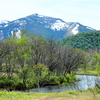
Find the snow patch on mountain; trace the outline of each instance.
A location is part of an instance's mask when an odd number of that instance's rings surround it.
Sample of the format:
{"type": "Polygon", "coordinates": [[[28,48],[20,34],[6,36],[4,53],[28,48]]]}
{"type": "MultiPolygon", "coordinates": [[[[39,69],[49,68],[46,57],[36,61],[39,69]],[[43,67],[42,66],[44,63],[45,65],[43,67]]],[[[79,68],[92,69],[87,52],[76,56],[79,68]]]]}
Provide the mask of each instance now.
{"type": "Polygon", "coordinates": [[[14,23],[19,23],[20,26],[23,26],[27,24],[28,23],[24,20],[15,20],[14,23]]]}
{"type": "Polygon", "coordinates": [[[38,13],[38,17],[45,17],[43,15],[39,15],[38,13]]]}
{"type": "Polygon", "coordinates": [[[7,24],[3,27],[7,27],[9,25],[7,24]]]}
{"type": "Polygon", "coordinates": [[[4,37],[3,31],[1,29],[0,31],[0,39],[1,41],[4,37]]]}
{"type": "Polygon", "coordinates": [[[79,31],[78,30],[79,24],[75,24],[77,25],[72,29],[72,32],[75,36],[79,31]]]}
{"type": "MultiPolygon", "coordinates": [[[[19,29],[16,33],[15,31],[15,36],[18,38],[21,38],[21,31],[19,29]]],[[[12,37],[14,34],[14,32],[12,31],[11,30],[12,37]]]]}
{"type": "Polygon", "coordinates": [[[69,25],[68,29],[71,30],[77,25],[77,22],[70,22],[69,25]]]}
{"type": "Polygon", "coordinates": [[[0,24],[7,23],[9,23],[9,21],[5,20],[0,20],[0,24]]]}
{"type": "Polygon", "coordinates": [[[44,23],[47,23],[47,21],[44,21],[44,23]]]}
{"type": "Polygon", "coordinates": [[[14,23],[20,23],[20,20],[15,20],[14,23]]]}
{"type": "Polygon", "coordinates": [[[19,29],[17,33],[16,31],[16,36],[17,38],[21,38],[21,31],[19,29]]]}
{"type": "Polygon", "coordinates": [[[42,24],[43,24],[43,22],[39,22],[42,24]]]}
{"type": "Polygon", "coordinates": [[[27,24],[28,23],[24,20],[22,21],[20,21],[20,26],[23,26],[27,24]]]}
{"type": "Polygon", "coordinates": [[[51,23],[51,28],[52,30],[56,30],[59,31],[65,29],[63,28],[68,28],[70,26],[64,22],[63,22],[60,20],[56,20],[56,22],[52,24],[51,23]]]}
{"type": "Polygon", "coordinates": [[[91,30],[95,30],[92,28],[87,26],[86,28],[91,30]]]}

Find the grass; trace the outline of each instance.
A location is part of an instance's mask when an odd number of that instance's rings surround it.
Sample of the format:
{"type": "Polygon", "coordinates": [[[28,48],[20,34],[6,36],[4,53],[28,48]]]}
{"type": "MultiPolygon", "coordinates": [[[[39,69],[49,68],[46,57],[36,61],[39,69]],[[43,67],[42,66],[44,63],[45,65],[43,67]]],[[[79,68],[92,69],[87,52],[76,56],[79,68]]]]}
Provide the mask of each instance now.
{"type": "Polygon", "coordinates": [[[42,93],[28,92],[17,92],[11,91],[13,92],[0,91],[0,100],[100,100],[100,94],[96,94],[94,98],[94,96],[92,92],[88,90],[86,90],[82,92],[78,91],[68,91],[57,93],[42,93]]]}
{"type": "Polygon", "coordinates": [[[94,69],[95,70],[91,69],[87,69],[86,71],[82,69],[79,69],[76,73],[76,74],[80,74],[91,75],[99,75],[100,71],[99,73],[98,71],[94,69]]]}

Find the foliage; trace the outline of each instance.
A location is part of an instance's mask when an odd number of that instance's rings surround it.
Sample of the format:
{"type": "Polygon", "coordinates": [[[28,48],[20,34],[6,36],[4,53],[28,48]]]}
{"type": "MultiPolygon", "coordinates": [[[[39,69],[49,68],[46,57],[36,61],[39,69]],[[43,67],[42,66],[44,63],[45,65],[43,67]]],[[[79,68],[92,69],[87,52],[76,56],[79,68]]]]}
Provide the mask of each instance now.
{"type": "Polygon", "coordinates": [[[0,88],[8,88],[12,90],[23,90],[31,88],[38,87],[38,88],[46,85],[47,84],[53,84],[53,85],[66,83],[67,84],[71,82],[75,81],[75,77],[73,76],[80,65],[84,57],[84,55],[83,51],[77,49],[65,47],[61,47],[63,46],[57,44],[55,40],[51,38],[52,39],[45,40],[45,38],[40,36],[30,35],[24,30],[25,31],[21,31],[21,37],[18,39],[15,38],[17,37],[12,37],[8,40],[2,41],[0,41],[0,76],[4,75],[4,80],[1,79],[0,82],[0,88]]]}
{"type": "Polygon", "coordinates": [[[6,75],[1,75],[0,78],[0,88],[4,88],[8,90],[8,91],[16,89],[17,90],[21,89],[22,88],[22,84],[20,83],[22,83],[20,79],[19,80],[18,76],[12,76],[10,80],[6,75]],[[17,80],[17,81],[16,82],[16,80],[17,80]]]}
{"type": "Polygon", "coordinates": [[[48,74],[48,70],[47,66],[46,66],[43,64],[38,63],[38,64],[33,66],[33,71],[34,75],[33,73],[35,79],[37,82],[38,89],[40,86],[40,81],[45,79],[47,74],[48,74]]]}
{"type": "Polygon", "coordinates": [[[100,54],[95,54],[93,60],[95,69],[97,70],[99,76],[100,74],[100,54]]]}
{"type": "Polygon", "coordinates": [[[82,32],[72,36],[70,36],[58,41],[59,44],[64,45],[68,45],[66,46],[77,48],[83,50],[87,50],[91,48],[100,48],[100,31],[91,31],[89,32],[82,32]]]}

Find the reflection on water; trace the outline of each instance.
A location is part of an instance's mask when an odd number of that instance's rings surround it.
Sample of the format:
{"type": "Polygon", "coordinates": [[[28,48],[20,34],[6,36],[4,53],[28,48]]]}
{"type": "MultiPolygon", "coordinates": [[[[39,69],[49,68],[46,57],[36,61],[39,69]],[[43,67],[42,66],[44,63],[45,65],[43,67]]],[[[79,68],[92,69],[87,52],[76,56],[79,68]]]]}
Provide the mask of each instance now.
{"type": "Polygon", "coordinates": [[[47,86],[37,89],[39,88],[31,89],[28,91],[35,92],[43,93],[52,92],[60,92],[70,90],[85,90],[89,88],[95,87],[95,83],[97,79],[100,80],[100,77],[96,76],[84,75],[76,75],[76,77],[80,79],[80,81],[73,83],[69,86],[60,86],[62,85],[56,86],[47,86]]]}

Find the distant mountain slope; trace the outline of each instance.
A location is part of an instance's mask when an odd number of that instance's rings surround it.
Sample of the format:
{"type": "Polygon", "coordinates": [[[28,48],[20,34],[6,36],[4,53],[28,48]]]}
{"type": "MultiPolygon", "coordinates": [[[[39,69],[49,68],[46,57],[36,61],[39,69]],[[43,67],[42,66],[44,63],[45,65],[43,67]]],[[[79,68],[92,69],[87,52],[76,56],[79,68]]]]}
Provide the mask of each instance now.
{"type": "Polygon", "coordinates": [[[23,29],[25,29],[29,32],[32,32],[36,34],[42,34],[40,35],[47,37],[45,38],[50,38],[52,37],[56,39],[56,40],[61,39],[68,36],[76,34],[80,32],[95,31],[95,29],[85,26],[77,22],[66,22],[59,18],[55,18],[46,16],[44,16],[37,14],[32,14],[32,15],[22,18],[12,21],[4,21],[0,23],[0,40],[6,39],[7,37],[12,35],[12,33],[19,31],[23,29]]]}
{"type": "Polygon", "coordinates": [[[84,50],[88,50],[90,48],[100,48],[100,31],[93,31],[89,32],[82,32],[72,36],[67,37],[58,41],[59,44],[66,45],[72,47],[78,48],[84,50]]]}

